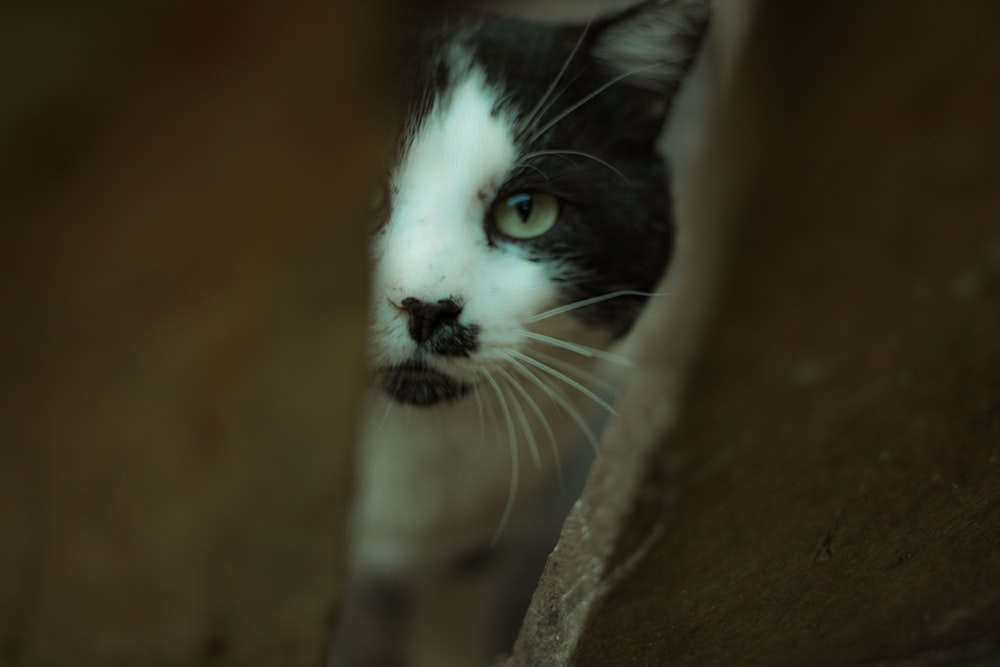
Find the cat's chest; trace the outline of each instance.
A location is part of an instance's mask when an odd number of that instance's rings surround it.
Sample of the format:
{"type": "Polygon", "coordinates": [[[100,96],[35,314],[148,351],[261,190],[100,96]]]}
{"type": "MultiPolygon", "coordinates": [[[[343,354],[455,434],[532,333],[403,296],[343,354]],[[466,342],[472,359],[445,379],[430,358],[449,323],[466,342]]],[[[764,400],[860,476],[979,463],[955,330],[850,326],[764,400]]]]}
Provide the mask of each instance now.
{"type": "MultiPolygon", "coordinates": [[[[522,406],[501,405],[494,396],[477,396],[456,404],[430,410],[396,405],[378,396],[367,413],[364,434],[358,454],[358,491],[354,516],[356,559],[368,568],[389,571],[426,566],[484,546],[504,522],[502,530],[515,531],[521,518],[528,515],[541,488],[556,483],[559,466],[570,448],[585,446],[579,422],[555,411],[544,415],[547,427],[542,426],[538,416],[522,406]]],[[[573,408],[588,416],[590,411],[573,400],[573,408]]]]}

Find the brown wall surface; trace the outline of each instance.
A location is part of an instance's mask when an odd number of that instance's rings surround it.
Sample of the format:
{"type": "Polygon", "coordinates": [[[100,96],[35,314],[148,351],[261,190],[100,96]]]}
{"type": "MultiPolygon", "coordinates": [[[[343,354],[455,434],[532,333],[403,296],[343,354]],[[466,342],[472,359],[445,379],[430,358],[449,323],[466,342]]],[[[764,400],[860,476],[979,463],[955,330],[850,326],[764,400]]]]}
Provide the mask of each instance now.
{"type": "Polygon", "coordinates": [[[379,172],[387,108],[382,72],[393,31],[381,2],[278,5],[179,3],[5,6],[0,24],[0,166],[3,341],[0,347],[0,666],[249,664],[317,665],[328,636],[337,596],[357,389],[362,371],[368,193],[379,172]]]}
{"type": "Polygon", "coordinates": [[[929,1],[893,3],[762,0],[750,26],[747,49],[735,63],[733,85],[710,127],[707,154],[689,197],[689,250],[670,306],[650,314],[645,369],[634,381],[606,440],[602,456],[549,564],[510,663],[524,665],[844,665],[877,662],[909,664],[998,664],[1000,648],[989,641],[950,653],[947,648],[986,636],[1000,628],[1000,129],[1000,44],[995,37],[1000,5],[984,0],[946,7],[929,1]]]}

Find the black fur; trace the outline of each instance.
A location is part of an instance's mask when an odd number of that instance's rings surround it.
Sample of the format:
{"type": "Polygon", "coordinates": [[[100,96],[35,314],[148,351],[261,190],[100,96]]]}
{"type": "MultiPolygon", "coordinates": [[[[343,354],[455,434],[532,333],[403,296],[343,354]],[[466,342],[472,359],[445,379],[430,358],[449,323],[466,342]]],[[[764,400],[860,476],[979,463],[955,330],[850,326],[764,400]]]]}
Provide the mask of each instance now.
{"type": "Polygon", "coordinates": [[[402,404],[424,407],[442,402],[453,401],[463,397],[471,391],[471,386],[432,369],[420,362],[411,362],[380,372],[379,384],[382,390],[396,401],[402,404]]]}
{"type": "MultiPolygon", "coordinates": [[[[492,244],[517,243],[527,247],[532,260],[563,263],[569,270],[558,278],[565,299],[575,301],[619,290],[652,291],[662,276],[672,253],[674,235],[668,169],[655,147],[687,63],[683,63],[657,86],[637,85],[628,77],[604,90],[538,137],[526,130],[520,137],[522,154],[543,150],[586,152],[615,169],[589,158],[575,155],[550,155],[533,158],[509,178],[497,194],[498,202],[520,192],[542,191],[556,196],[561,201],[561,218],[552,230],[532,240],[513,240],[498,234],[488,213],[484,222],[492,244]]],[[[503,109],[525,120],[567,63],[553,94],[555,103],[532,125],[537,129],[620,74],[594,56],[594,51],[611,29],[651,10],[660,2],[646,2],[595,24],[551,26],[477,13],[460,14],[436,19],[414,41],[416,52],[408,74],[411,127],[417,126],[438,96],[446,95],[456,67],[450,59],[456,44],[472,57],[473,64],[484,71],[488,82],[505,91],[503,109]]],[[[622,297],[574,311],[575,315],[590,324],[606,328],[617,337],[631,329],[645,297],[622,297]]],[[[688,42],[681,49],[693,55],[708,16],[691,16],[689,29],[663,38],[688,42]]]]}

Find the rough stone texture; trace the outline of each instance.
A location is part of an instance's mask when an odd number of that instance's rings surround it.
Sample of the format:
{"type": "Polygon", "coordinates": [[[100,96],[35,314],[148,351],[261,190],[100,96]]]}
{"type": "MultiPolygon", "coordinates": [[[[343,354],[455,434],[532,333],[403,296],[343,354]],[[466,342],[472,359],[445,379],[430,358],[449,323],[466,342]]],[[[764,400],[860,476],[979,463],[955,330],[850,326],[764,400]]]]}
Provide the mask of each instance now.
{"type": "Polygon", "coordinates": [[[645,369],[630,386],[589,484],[550,560],[510,663],[514,665],[697,665],[998,664],[997,642],[980,640],[1000,628],[1000,137],[1000,43],[994,38],[1000,7],[994,0],[971,0],[953,8],[929,1],[806,3],[795,0],[761,0],[752,16],[746,52],[736,61],[732,88],[711,125],[705,163],[694,179],[686,208],[692,226],[668,303],[661,303],[645,321],[645,369]]]}
{"type": "Polygon", "coordinates": [[[378,169],[387,115],[379,68],[392,31],[379,2],[278,5],[177,3],[10,4],[0,19],[0,197],[3,331],[0,355],[0,666],[88,665],[317,665],[326,643],[339,585],[340,548],[364,333],[367,194],[378,169]]]}

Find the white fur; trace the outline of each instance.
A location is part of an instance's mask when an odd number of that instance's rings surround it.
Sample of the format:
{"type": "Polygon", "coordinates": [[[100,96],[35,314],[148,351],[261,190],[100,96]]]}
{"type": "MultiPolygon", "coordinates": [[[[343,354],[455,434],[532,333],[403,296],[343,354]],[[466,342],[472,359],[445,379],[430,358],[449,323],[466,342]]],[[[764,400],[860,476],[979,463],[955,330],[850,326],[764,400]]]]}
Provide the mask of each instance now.
{"type": "MultiPolygon", "coordinates": [[[[398,305],[408,296],[431,302],[455,297],[466,306],[461,321],[482,325],[481,345],[514,343],[513,324],[523,321],[555,299],[543,266],[525,261],[515,246],[502,249],[489,248],[484,226],[488,205],[517,159],[509,118],[491,114],[499,92],[488,88],[480,71],[471,68],[442,106],[434,108],[414,136],[393,178],[393,215],[375,243],[375,255],[373,360],[376,367],[402,362],[412,354],[416,346],[407,333],[406,320],[392,304],[398,305]]],[[[468,364],[461,362],[439,364],[440,369],[469,380],[468,364]]]]}
{"type": "MultiPolygon", "coordinates": [[[[429,358],[436,369],[474,385],[474,392],[458,401],[423,408],[396,404],[377,390],[372,391],[358,463],[358,492],[354,521],[355,568],[386,573],[401,573],[458,556],[487,542],[500,523],[510,494],[516,491],[518,503],[507,530],[517,525],[517,512],[544,480],[551,479],[556,463],[553,449],[582,441],[582,428],[551,395],[503,356],[533,349],[586,369],[595,363],[576,354],[527,340],[521,331],[529,329],[586,344],[604,346],[603,335],[577,325],[571,317],[559,316],[530,325],[529,318],[559,303],[550,274],[559,267],[528,261],[516,243],[489,244],[484,225],[492,199],[518,159],[511,118],[493,112],[501,91],[488,87],[481,72],[472,67],[417,127],[392,179],[393,213],[374,244],[371,355],[375,369],[405,362],[417,349],[408,333],[406,314],[398,306],[408,296],[431,302],[452,297],[464,305],[460,323],[480,326],[479,349],[468,358],[429,358]],[[553,445],[530,403],[545,413],[558,445],[553,445]],[[529,451],[533,438],[538,457],[529,451]]],[[[530,372],[558,390],[560,399],[583,416],[593,412],[593,400],[529,364],[530,372]]]]}

